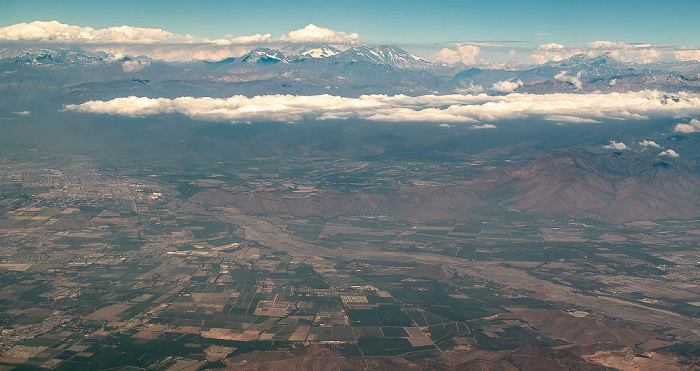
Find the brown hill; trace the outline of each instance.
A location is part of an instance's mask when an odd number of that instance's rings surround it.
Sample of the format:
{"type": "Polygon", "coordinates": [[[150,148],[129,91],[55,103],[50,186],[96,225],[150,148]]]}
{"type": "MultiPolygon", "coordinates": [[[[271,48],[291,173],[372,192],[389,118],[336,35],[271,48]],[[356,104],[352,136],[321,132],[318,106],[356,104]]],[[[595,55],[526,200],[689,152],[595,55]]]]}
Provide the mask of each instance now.
{"type": "Polygon", "coordinates": [[[614,328],[608,326],[600,320],[588,318],[579,318],[557,310],[541,309],[519,309],[511,313],[501,314],[500,318],[511,318],[524,320],[539,331],[550,334],[555,338],[580,346],[599,344],[609,344],[623,346],[633,346],[655,337],[655,335],[628,328],[614,328]]]}
{"type": "Polygon", "coordinates": [[[560,350],[528,346],[508,351],[479,351],[469,350],[447,351],[440,357],[411,360],[401,357],[348,357],[322,346],[308,346],[290,351],[257,351],[240,354],[226,359],[227,370],[270,370],[274,371],[295,370],[383,370],[475,370],[492,371],[511,370],[515,371],[556,370],[605,371],[613,369],[587,360],[566,350],[560,350]]]}
{"type": "Polygon", "coordinates": [[[480,179],[482,189],[486,183],[492,185],[491,196],[503,198],[502,205],[536,214],[555,215],[560,214],[593,217],[619,222],[635,220],[666,219],[686,219],[700,216],[700,178],[677,165],[671,164],[651,155],[627,154],[601,154],[562,150],[543,155],[531,163],[518,169],[498,172],[480,179]]]}
{"type": "Polygon", "coordinates": [[[421,264],[417,267],[413,268],[407,270],[402,273],[408,277],[417,278],[424,278],[431,279],[438,282],[450,284],[452,279],[455,275],[455,271],[451,268],[440,264],[421,264]]]}

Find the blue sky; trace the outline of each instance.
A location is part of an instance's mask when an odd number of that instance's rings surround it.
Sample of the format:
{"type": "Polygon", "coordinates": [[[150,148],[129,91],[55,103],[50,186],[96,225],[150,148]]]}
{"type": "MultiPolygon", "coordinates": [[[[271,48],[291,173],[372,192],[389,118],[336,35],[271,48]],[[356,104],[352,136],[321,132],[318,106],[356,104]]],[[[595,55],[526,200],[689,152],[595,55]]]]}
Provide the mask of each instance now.
{"type": "Polygon", "coordinates": [[[568,45],[580,45],[597,40],[636,42],[647,42],[653,44],[700,45],[700,26],[697,19],[700,12],[700,0],[678,1],[535,1],[422,1],[402,0],[366,1],[362,0],[346,1],[214,1],[210,0],[190,1],[138,1],[132,0],[110,1],[76,1],[2,0],[0,4],[0,27],[35,20],[56,20],[65,23],[98,28],[125,24],[134,26],[162,28],[180,34],[190,34],[200,37],[216,38],[227,34],[244,35],[259,33],[270,33],[274,36],[281,35],[310,23],[342,31],[359,33],[362,41],[369,43],[424,44],[482,41],[522,40],[529,46],[552,42],[568,45]]]}

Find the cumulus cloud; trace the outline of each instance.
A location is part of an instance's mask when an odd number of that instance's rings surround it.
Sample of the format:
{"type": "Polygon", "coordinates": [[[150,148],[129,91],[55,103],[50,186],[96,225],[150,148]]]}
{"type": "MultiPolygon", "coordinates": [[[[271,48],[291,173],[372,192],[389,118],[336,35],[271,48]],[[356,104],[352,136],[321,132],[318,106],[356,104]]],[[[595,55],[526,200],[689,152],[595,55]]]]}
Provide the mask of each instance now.
{"type": "Polygon", "coordinates": [[[661,146],[654,141],[652,141],[644,139],[643,141],[639,142],[639,146],[640,145],[644,147],[648,147],[661,148],[661,146]]]}
{"type": "Polygon", "coordinates": [[[683,123],[679,123],[675,126],[674,131],[674,132],[681,133],[691,133],[700,132],[700,120],[696,119],[691,119],[688,124],[683,123]]]}
{"type": "Polygon", "coordinates": [[[130,61],[125,61],[122,63],[122,67],[124,72],[134,72],[139,71],[152,64],[148,61],[128,60],[130,61]]]}
{"type": "Polygon", "coordinates": [[[568,122],[591,123],[606,120],[638,120],[653,117],[687,117],[700,114],[700,94],[683,92],[670,96],[666,93],[654,91],[639,91],[641,92],[572,94],[562,93],[540,95],[513,93],[502,96],[491,96],[483,94],[426,95],[413,97],[402,95],[364,95],[354,98],[329,95],[297,96],[293,95],[235,96],[228,98],[204,98],[184,97],[172,99],[162,98],[126,97],[103,101],[96,100],[74,105],[67,105],[64,109],[81,112],[109,114],[135,117],[162,114],[179,114],[199,120],[241,122],[260,121],[340,120],[353,118],[377,121],[418,121],[448,123],[455,122],[481,124],[502,120],[531,118],[568,122]]]}
{"type": "Polygon", "coordinates": [[[20,111],[12,112],[13,114],[21,116],[31,116],[31,111],[25,110],[24,111],[20,111]]]}
{"type": "Polygon", "coordinates": [[[691,125],[679,123],[675,126],[674,131],[674,132],[681,133],[694,133],[698,131],[698,129],[697,129],[691,125]]]}
{"type": "Polygon", "coordinates": [[[574,55],[576,53],[570,53],[564,45],[556,43],[550,43],[546,44],[543,44],[534,50],[531,56],[535,61],[536,63],[541,64],[551,61],[559,61],[574,55]]]}
{"type": "Polygon", "coordinates": [[[516,89],[521,86],[523,86],[523,82],[521,80],[513,81],[507,80],[503,80],[505,81],[500,81],[495,83],[492,85],[492,89],[499,92],[503,92],[507,93],[512,92],[516,89]]]}
{"type": "Polygon", "coordinates": [[[13,41],[37,41],[83,43],[149,43],[166,42],[178,40],[183,41],[189,39],[161,29],[124,26],[111,27],[100,29],[64,24],[57,21],[36,21],[28,23],[21,23],[0,28],[0,40],[13,41]]]}
{"type": "Polygon", "coordinates": [[[484,124],[480,125],[472,125],[471,128],[474,129],[493,129],[497,128],[495,125],[491,124],[484,124]]]}
{"type": "Polygon", "coordinates": [[[659,152],[659,156],[665,156],[669,157],[676,158],[680,156],[677,152],[671,149],[668,149],[664,151],[660,153],[659,152]]]}
{"type": "Polygon", "coordinates": [[[477,45],[469,44],[460,44],[454,49],[444,48],[435,55],[436,60],[449,64],[464,63],[462,64],[470,65],[477,64],[476,59],[482,52],[481,48],[477,45]]]}
{"type": "Polygon", "coordinates": [[[626,150],[630,148],[623,142],[619,142],[612,140],[611,139],[610,144],[602,146],[606,149],[621,150],[626,150]]]}
{"type": "Polygon", "coordinates": [[[292,31],[280,38],[281,41],[287,41],[295,43],[330,43],[353,44],[359,43],[359,35],[356,33],[347,34],[347,33],[317,26],[313,24],[310,24],[299,30],[292,31]]]}
{"type": "Polygon", "coordinates": [[[700,61],[700,49],[685,49],[681,50],[678,50],[674,51],[674,56],[677,60],[682,61],[700,61]]]}
{"type": "Polygon", "coordinates": [[[582,89],[582,83],[580,79],[582,73],[580,70],[575,76],[567,75],[567,71],[562,71],[554,76],[554,79],[557,80],[571,83],[579,89],[582,89]]]}
{"type": "Polygon", "coordinates": [[[0,40],[7,41],[29,41],[67,43],[107,44],[144,44],[167,43],[195,43],[219,45],[250,44],[256,44],[274,41],[297,43],[313,43],[354,44],[359,43],[359,35],[355,33],[347,33],[317,26],[310,24],[301,29],[292,31],[287,34],[275,39],[269,34],[260,34],[241,36],[228,35],[223,38],[214,39],[198,38],[191,35],[179,35],[159,28],[143,28],[124,25],[99,29],[74,25],[64,24],[57,21],[36,21],[28,23],[21,23],[0,28],[0,40]]]}

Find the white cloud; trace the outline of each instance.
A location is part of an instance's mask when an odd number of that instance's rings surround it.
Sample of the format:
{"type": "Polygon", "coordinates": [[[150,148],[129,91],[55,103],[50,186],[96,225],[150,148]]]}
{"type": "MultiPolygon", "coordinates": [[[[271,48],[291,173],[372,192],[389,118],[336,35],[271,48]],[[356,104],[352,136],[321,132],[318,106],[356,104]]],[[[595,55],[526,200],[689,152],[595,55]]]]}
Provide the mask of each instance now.
{"type": "Polygon", "coordinates": [[[31,41],[97,43],[148,43],[167,42],[177,40],[183,41],[188,38],[160,29],[132,27],[127,25],[100,29],[64,24],[57,21],[36,21],[28,23],[21,23],[0,28],[0,40],[13,41],[31,41]]]}
{"type": "Polygon", "coordinates": [[[671,149],[668,149],[664,151],[660,153],[659,152],[659,156],[665,156],[669,157],[676,158],[680,156],[677,152],[671,149]]]}
{"type": "Polygon", "coordinates": [[[484,88],[482,86],[478,85],[474,85],[471,81],[469,87],[459,88],[455,89],[455,93],[464,94],[475,94],[484,92],[484,88]]]}
{"type": "Polygon", "coordinates": [[[327,28],[319,27],[313,24],[310,24],[301,29],[289,32],[288,34],[280,38],[281,41],[288,41],[294,43],[330,43],[353,44],[359,43],[359,35],[356,33],[352,33],[348,34],[344,32],[332,30],[327,28]]]}
{"type": "Polygon", "coordinates": [[[31,116],[31,111],[25,110],[24,111],[20,111],[12,112],[13,114],[21,116],[31,116]]]}
{"type": "Polygon", "coordinates": [[[519,87],[523,85],[523,82],[520,80],[515,81],[503,80],[505,81],[500,81],[493,84],[492,89],[499,92],[503,92],[507,93],[512,92],[519,87]]]}
{"type": "Polygon", "coordinates": [[[675,126],[674,131],[674,132],[681,133],[694,133],[698,131],[698,129],[694,128],[692,125],[679,123],[675,126]]]}
{"type": "Polygon", "coordinates": [[[156,44],[152,45],[144,44],[109,44],[107,45],[85,45],[81,46],[84,50],[94,52],[101,51],[109,54],[116,58],[121,58],[127,56],[139,56],[144,55],[154,59],[170,62],[201,60],[217,61],[232,57],[239,57],[249,52],[257,47],[257,44],[238,44],[224,45],[202,44],[156,44]]]}
{"type": "Polygon", "coordinates": [[[674,55],[677,60],[682,61],[700,61],[700,49],[689,49],[685,50],[678,50],[674,52],[674,55]]]}
{"type": "Polygon", "coordinates": [[[541,45],[533,51],[531,56],[535,61],[536,63],[541,64],[551,61],[559,61],[569,57],[575,54],[568,51],[564,45],[555,43],[549,43],[541,45]]]}
{"type": "Polygon", "coordinates": [[[630,148],[623,142],[619,142],[612,140],[611,139],[610,144],[602,146],[606,149],[621,150],[626,150],[630,148]]]}
{"type": "Polygon", "coordinates": [[[227,98],[203,98],[183,97],[174,99],[160,98],[127,97],[104,101],[91,101],[76,105],[66,105],[67,110],[128,116],[145,116],[161,114],[179,114],[199,120],[242,122],[255,121],[282,121],[349,119],[353,118],[377,121],[419,121],[449,123],[455,122],[470,123],[487,123],[501,120],[530,118],[567,122],[592,123],[607,120],[638,120],[654,117],[687,117],[700,114],[700,94],[684,92],[678,93],[670,97],[668,93],[653,91],[640,92],[575,94],[561,93],[540,95],[516,93],[500,96],[491,96],[484,94],[466,94],[409,96],[365,95],[355,98],[326,95],[303,96],[285,95],[270,95],[250,97],[238,96],[227,98]]]}
{"type": "Polygon", "coordinates": [[[497,128],[495,125],[491,124],[484,124],[480,125],[472,125],[471,128],[474,129],[493,129],[497,128]]]}
{"type": "MultiPolygon", "coordinates": [[[[53,43],[75,44],[88,51],[103,51],[116,57],[145,55],[151,58],[169,61],[220,60],[231,57],[238,57],[261,45],[269,45],[273,47],[282,47],[291,43],[330,43],[342,48],[342,45],[359,44],[359,35],[355,33],[347,33],[316,26],[311,24],[275,39],[269,33],[241,36],[226,35],[225,37],[214,39],[198,38],[191,35],[180,35],[160,29],[125,26],[111,27],[100,29],[64,24],[57,21],[37,21],[28,23],[22,23],[0,28],[0,41],[25,41],[53,43]]],[[[139,67],[134,64],[127,64],[124,71],[130,71],[139,67]]]]}
{"type": "Polygon", "coordinates": [[[152,64],[148,61],[128,60],[130,61],[125,61],[122,63],[122,67],[124,72],[134,72],[139,71],[152,64]]]}
{"type": "Polygon", "coordinates": [[[444,48],[435,55],[436,60],[449,64],[462,63],[468,65],[472,65],[477,63],[476,58],[483,52],[479,46],[470,44],[461,44],[456,46],[456,49],[444,48]]]}
{"type": "Polygon", "coordinates": [[[21,23],[0,28],[0,40],[7,41],[29,41],[67,43],[107,44],[143,44],[166,43],[196,43],[217,45],[256,44],[274,41],[297,43],[314,43],[318,42],[338,44],[355,44],[359,42],[359,35],[355,33],[347,33],[317,26],[310,24],[301,29],[292,31],[276,39],[269,34],[259,34],[235,37],[231,35],[216,39],[200,39],[190,35],[179,35],[159,28],[143,28],[124,25],[99,29],[74,25],[64,24],[57,21],[35,21],[28,23],[21,23]]]}
{"type": "Polygon", "coordinates": [[[582,72],[580,71],[574,76],[567,75],[567,71],[562,71],[554,76],[554,79],[560,81],[569,82],[575,86],[579,89],[582,89],[582,83],[580,79],[582,72]]]}
{"type": "Polygon", "coordinates": [[[560,115],[549,115],[544,117],[545,120],[550,121],[556,121],[562,123],[600,123],[602,122],[594,119],[574,116],[560,115]]]}
{"type": "Polygon", "coordinates": [[[691,133],[700,132],[700,120],[696,119],[691,119],[688,124],[680,123],[677,124],[674,129],[674,132],[683,133],[691,133]]]}
{"type": "MultiPolygon", "coordinates": [[[[433,108],[393,107],[382,107],[375,110],[368,110],[364,112],[358,112],[358,117],[364,119],[373,121],[394,122],[455,122],[468,123],[479,122],[475,118],[464,115],[455,114],[446,109],[433,108]]],[[[321,116],[322,119],[339,118],[350,118],[355,112],[347,112],[342,116],[338,116],[334,117],[326,115],[321,116]]]]}
{"type": "Polygon", "coordinates": [[[644,147],[648,147],[661,148],[661,146],[654,141],[652,141],[644,139],[643,141],[639,142],[639,146],[640,145],[644,147]]]}

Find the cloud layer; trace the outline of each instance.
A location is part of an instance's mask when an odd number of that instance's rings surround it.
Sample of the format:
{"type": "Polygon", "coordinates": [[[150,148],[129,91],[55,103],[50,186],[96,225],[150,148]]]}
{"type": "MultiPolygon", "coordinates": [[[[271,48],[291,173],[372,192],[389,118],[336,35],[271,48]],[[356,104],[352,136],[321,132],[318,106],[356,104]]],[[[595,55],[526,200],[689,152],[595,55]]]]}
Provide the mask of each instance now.
{"type": "Polygon", "coordinates": [[[272,38],[270,34],[260,34],[241,36],[226,35],[227,37],[216,39],[197,38],[191,35],[179,35],[165,30],[154,28],[142,28],[125,25],[100,29],[64,24],[57,21],[36,21],[28,23],[21,23],[0,28],[0,41],[23,41],[69,43],[104,44],[144,44],[167,43],[194,43],[222,45],[261,43],[278,41],[288,43],[314,43],[355,44],[359,42],[359,35],[355,33],[347,33],[317,26],[310,24],[301,29],[292,31],[278,38],[272,38]]]}
{"type": "MultiPolygon", "coordinates": [[[[64,106],[66,110],[137,117],[161,114],[180,114],[197,120],[241,122],[266,121],[294,122],[303,120],[358,119],[394,122],[406,121],[483,124],[507,119],[523,119],[530,118],[579,123],[591,123],[607,120],[646,119],[652,117],[689,117],[700,114],[700,94],[680,93],[670,96],[666,93],[654,91],[624,93],[592,94],[567,94],[563,93],[539,95],[514,93],[503,96],[491,96],[484,94],[471,95],[467,94],[410,96],[364,95],[357,98],[352,98],[329,95],[300,96],[288,95],[270,95],[250,97],[238,96],[227,98],[207,98],[182,97],[173,99],[161,98],[127,97],[104,101],[89,101],[81,104],[64,106]]],[[[476,125],[480,128],[491,128],[491,126],[476,125]]]]}
{"type": "Polygon", "coordinates": [[[192,37],[182,36],[160,29],[125,26],[111,27],[100,29],[64,24],[57,21],[35,21],[28,23],[22,23],[0,28],[0,40],[11,41],[33,41],[75,43],[150,43],[184,41],[192,37]]]}
{"type": "MultiPolygon", "coordinates": [[[[94,52],[103,51],[116,57],[145,55],[152,58],[167,61],[220,60],[231,57],[238,57],[260,46],[276,48],[295,44],[326,43],[340,47],[360,44],[359,35],[355,33],[348,33],[321,27],[311,24],[276,38],[269,34],[261,34],[238,36],[229,35],[216,39],[198,38],[191,35],[179,35],[162,29],[125,26],[111,27],[100,29],[64,24],[57,21],[35,21],[28,23],[21,23],[0,28],[0,41],[21,42],[32,42],[79,45],[83,49],[94,52]]],[[[140,67],[135,65],[124,65],[125,71],[133,71],[140,67]]]]}
{"type": "MultiPolygon", "coordinates": [[[[190,35],[182,35],[158,28],[147,28],[124,25],[96,29],[91,27],[66,24],[56,21],[34,21],[26,23],[20,23],[0,28],[0,41],[76,44],[98,50],[121,55],[147,55],[154,58],[169,60],[214,59],[241,55],[244,46],[265,44],[326,43],[338,45],[352,45],[360,43],[360,36],[356,33],[349,33],[330,29],[311,24],[275,38],[270,34],[238,35],[229,35],[214,39],[200,38],[190,35]],[[149,45],[157,49],[137,48],[149,45]]],[[[584,46],[566,46],[556,43],[542,44],[531,52],[530,59],[538,64],[565,59],[577,54],[583,54],[592,57],[607,53],[614,58],[623,62],[646,63],[661,61],[700,61],[700,48],[669,45],[635,44],[622,42],[602,41],[594,41],[584,46]]],[[[435,55],[435,60],[450,64],[462,63],[468,65],[485,64],[484,51],[488,52],[505,48],[505,45],[485,42],[468,42],[439,50],[435,55]]],[[[516,54],[515,49],[511,49],[510,57],[516,54]]]]}

